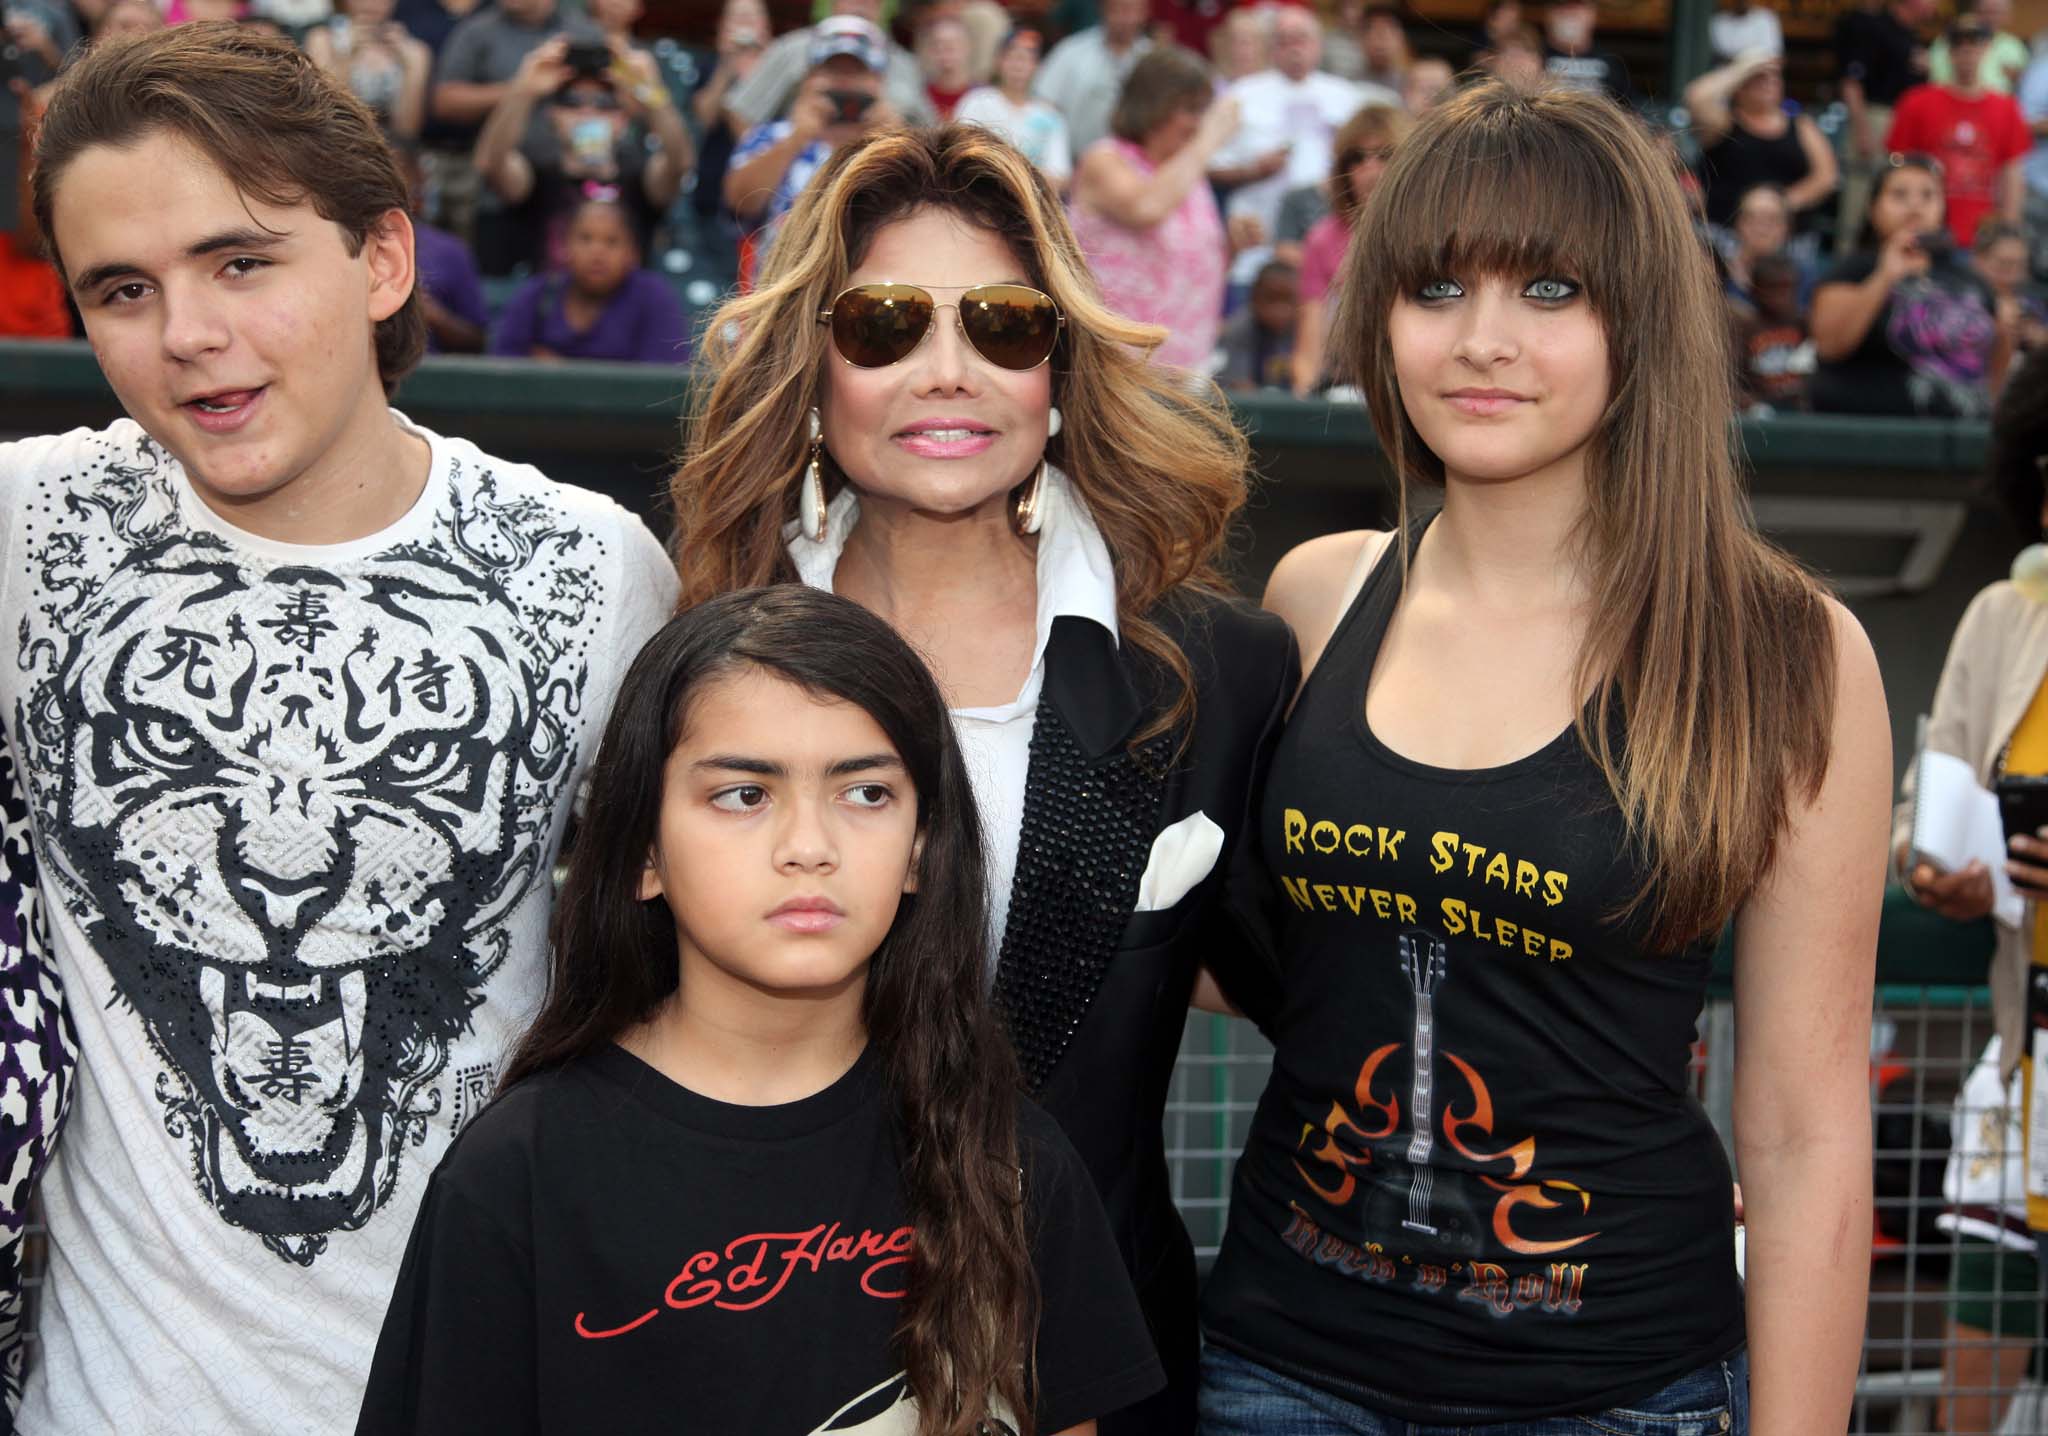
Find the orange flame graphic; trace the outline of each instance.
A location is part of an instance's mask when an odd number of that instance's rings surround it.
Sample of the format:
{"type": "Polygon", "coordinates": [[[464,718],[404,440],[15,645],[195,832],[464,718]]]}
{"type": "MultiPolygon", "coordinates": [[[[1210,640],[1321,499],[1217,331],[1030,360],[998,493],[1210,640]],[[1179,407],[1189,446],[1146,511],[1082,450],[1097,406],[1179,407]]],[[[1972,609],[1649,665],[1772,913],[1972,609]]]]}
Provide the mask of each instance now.
{"type": "MultiPolygon", "coordinates": [[[[1473,1109],[1461,1117],[1453,1104],[1447,1104],[1443,1124],[1445,1138],[1454,1149],[1477,1165],[1509,1160],[1511,1181],[1528,1176],[1536,1161],[1536,1145],[1532,1136],[1495,1153],[1476,1151],[1459,1136],[1463,1128],[1471,1127],[1492,1138],[1494,1115],[1489,1089],[1477,1070],[1448,1050],[1443,1054],[1466,1079],[1473,1097],[1473,1109]]],[[[1590,1194],[1575,1184],[1558,1179],[1512,1184],[1481,1174],[1482,1182],[1503,1194],[1496,1204],[1491,1227],[1497,1240],[1508,1249],[1529,1256],[1545,1255],[1569,1250],[1598,1235],[1598,1231],[1562,1241],[1540,1241],[1519,1237],[1511,1226],[1513,1208],[1524,1204],[1541,1210],[1558,1209],[1562,1204],[1543,1193],[1546,1186],[1578,1194],[1582,1215],[1590,1212],[1590,1194]]]]}
{"type": "MultiPolygon", "coordinates": [[[[1362,1127],[1335,1101],[1320,1130],[1325,1134],[1323,1143],[1308,1155],[1311,1159],[1332,1166],[1344,1175],[1334,1186],[1324,1187],[1298,1159],[1293,1165],[1310,1188],[1330,1204],[1340,1206],[1349,1201],[1358,1184],[1352,1169],[1368,1167],[1372,1159],[1370,1148],[1362,1144],[1389,1137],[1399,1125],[1400,1107],[1397,1095],[1381,1102],[1370,1089],[1378,1067],[1401,1046],[1397,1042],[1377,1048],[1363,1063],[1354,1090],[1354,1100],[1361,1113],[1370,1110],[1385,1114],[1384,1125],[1370,1131],[1362,1127]],[[1342,1137],[1348,1133],[1358,1146],[1355,1154],[1346,1151],[1342,1137]]],[[[1305,1125],[1298,1147],[1320,1129],[1305,1125]]]]}

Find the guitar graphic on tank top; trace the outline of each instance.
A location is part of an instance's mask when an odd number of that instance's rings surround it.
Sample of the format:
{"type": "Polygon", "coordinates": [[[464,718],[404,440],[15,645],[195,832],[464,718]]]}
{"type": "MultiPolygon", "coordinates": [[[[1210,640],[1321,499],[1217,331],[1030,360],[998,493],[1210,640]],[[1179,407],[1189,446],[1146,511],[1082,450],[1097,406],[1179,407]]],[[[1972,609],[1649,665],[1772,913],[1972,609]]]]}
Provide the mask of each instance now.
{"type": "Polygon", "coordinates": [[[1448,974],[1444,939],[1425,932],[1408,932],[1398,938],[1402,970],[1409,983],[1415,1004],[1411,1044],[1412,1072],[1409,1112],[1411,1131],[1405,1147],[1390,1141],[1375,1154],[1381,1171],[1367,1213],[1367,1231],[1423,1237],[1432,1248],[1476,1253],[1481,1247],[1481,1222],[1460,1191],[1436,1191],[1437,1168],[1430,1162],[1435,1146],[1434,1082],[1435,993],[1448,974]]]}

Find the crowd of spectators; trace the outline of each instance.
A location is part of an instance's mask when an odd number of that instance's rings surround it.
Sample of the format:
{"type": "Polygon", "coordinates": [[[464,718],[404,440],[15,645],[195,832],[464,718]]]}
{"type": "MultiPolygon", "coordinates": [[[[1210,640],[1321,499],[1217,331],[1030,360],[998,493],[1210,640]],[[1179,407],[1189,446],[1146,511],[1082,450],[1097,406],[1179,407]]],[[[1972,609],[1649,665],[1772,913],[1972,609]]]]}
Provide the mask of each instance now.
{"type": "MultiPolygon", "coordinates": [[[[816,0],[812,24],[775,34],[765,0],[724,0],[710,51],[642,39],[642,0],[5,0],[24,105],[70,50],[107,36],[202,18],[235,18],[288,32],[371,107],[413,171],[423,293],[434,349],[538,358],[687,362],[692,324],[719,295],[750,282],[787,212],[834,150],[881,126],[951,120],[987,125],[1018,145],[1068,205],[1076,233],[1110,304],[1168,331],[1158,356],[1236,388],[1325,393],[1324,336],[1354,217],[1415,117],[1475,76],[1552,81],[1602,92],[1666,129],[1726,294],[1743,402],[1769,409],[1983,415],[2016,356],[2047,335],[2033,277],[2048,271],[2048,63],[2007,30],[2011,0],[1982,0],[1936,26],[1933,0],[1892,0],[1846,13],[1834,37],[1837,113],[1828,122],[1787,96],[1780,15],[1760,0],[1724,0],[1709,32],[1716,65],[1661,106],[1601,38],[1593,0],[1492,0],[1469,35],[1373,0],[816,0]]],[[[72,333],[61,289],[20,232],[0,235],[0,333],[72,333]]]]}

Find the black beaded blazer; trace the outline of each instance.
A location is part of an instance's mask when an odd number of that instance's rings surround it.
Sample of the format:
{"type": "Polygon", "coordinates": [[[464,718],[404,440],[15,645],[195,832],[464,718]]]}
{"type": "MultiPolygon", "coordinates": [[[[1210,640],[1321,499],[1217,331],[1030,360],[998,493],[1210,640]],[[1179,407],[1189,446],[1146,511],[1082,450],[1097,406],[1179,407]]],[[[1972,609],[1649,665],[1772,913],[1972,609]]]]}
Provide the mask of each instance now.
{"type": "Polygon", "coordinates": [[[1170,1379],[1164,1396],[1101,1424],[1103,1436],[1191,1432],[1197,1343],[1193,1249],[1171,1199],[1162,1128],[1167,1092],[1198,969],[1207,964],[1237,1004],[1254,1013],[1270,1005],[1271,974],[1225,911],[1225,883],[1257,811],[1257,792],[1300,672],[1293,638],[1281,620],[1235,599],[1182,592],[1148,615],[1180,645],[1192,668],[1197,704],[1191,730],[1161,734],[1132,751],[1130,741],[1171,698],[1171,674],[1154,659],[1085,618],[1056,618],[1045,654],[1045,675],[1030,745],[1017,864],[994,985],[1032,1096],[1060,1123],[1094,1178],[1170,1379]],[[1205,876],[1179,900],[1157,911],[1135,912],[1140,883],[1159,833],[1199,812],[1223,830],[1222,849],[1205,876]]]}

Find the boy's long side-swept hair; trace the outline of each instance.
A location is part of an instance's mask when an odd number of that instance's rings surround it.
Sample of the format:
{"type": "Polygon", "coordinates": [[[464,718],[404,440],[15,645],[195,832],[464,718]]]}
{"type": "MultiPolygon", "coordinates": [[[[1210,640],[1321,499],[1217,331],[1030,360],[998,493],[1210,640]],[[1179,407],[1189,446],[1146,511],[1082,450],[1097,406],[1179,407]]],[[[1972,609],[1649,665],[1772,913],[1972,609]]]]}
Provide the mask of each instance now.
{"type": "Polygon", "coordinates": [[[675,921],[665,901],[639,899],[638,886],[658,831],[667,759],[686,731],[693,699],[720,676],[754,668],[868,712],[892,743],[916,789],[920,838],[916,894],[907,897],[868,970],[862,1016],[892,1093],[907,1210],[916,1234],[895,1345],[920,1408],[920,1436],[970,1436],[1001,1400],[1030,1436],[1037,1293],[1020,1192],[1016,1062],[986,995],[987,901],[981,830],[969,782],[942,698],[926,667],[886,623],[849,601],[792,584],[716,597],[674,619],[648,642],[625,676],[591,774],[586,810],[601,817],[580,832],[553,919],[550,980],[542,1010],[509,1062],[501,1087],[599,1049],[653,1014],[678,988],[675,921]]]}
{"type": "MultiPolygon", "coordinates": [[[[1103,535],[1114,566],[1120,634],[1175,675],[1180,693],[1138,736],[1141,740],[1193,716],[1192,671],[1176,643],[1146,616],[1179,585],[1225,591],[1217,567],[1229,526],[1246,499],[1247,446],[1213,387],[1206,399],[1192,396],[1184,373],[1148,362],[1164,331],[1122,318],[1103,306],[1059,201],[1021,152],[980,126],[886,131],[836,151],[787,215],[754,292],[729,301],[707,324],[695,365],[701,379],[671,495],[675,519],[673,544],[685,606],[732,589],[795,579],[781,530],[797,513],[798,481],[808,455],[807,411],[817,404],[826,365],[839,363],[818,316],[846,285],[880,228],[921,211],[939,209],[992,232],[1011,249],[1029,282],[1054,298],[1067,321],[1053,357],[1052,391],[1064,423],[1045,453],[1072,481],[1103,535]]],[[[917,284],[915,273],[887,278],[917,284]]],[[[844,481],[827,465],[828,484],[844,481]]]]}
{"type": "Polygon", "coordinates": [[[1588,582],[1590,619],[1576,668],[1577,691],[1594,696],[1578,720],[1578,737],[1605,774],[1646,862],[1647,882],[1626,910],[1658,948],[1673,949],[1716,933],[1768,871],[1794,799],[1816,795],[1828,764],[1836,650],[1821,588],[1796,563],[1756,534],[1739,476],[1726,320],[1705,249],[1693,230],[1672,165],[1638,122],[1601,97],[1489,81],[1464,92],[1420,121],[1364,207],[1341,277],[1332,348],[1340,371],[1359,383],[1399,481],[1405,572],[1410,486],[1443,484],[1443,463],[1424,443],[1404,410],[1387,335],[1393,304],[1438,278],[1565,276],[1579,282],[1606,336],[1611,394],[1587,452],[1585,509],[1573,539],[1588,582]]]}
{"type": "MultiPolygon", "coordinates": [[[[189,23],[143,35],[95,41],[59,76],[37,133],[31,190],[35,219],[58,270],[66,270],[55,236],[55,206],[63,175],[82,153],[99,146],[127,148],[156,133],[171,133],[202,152],[245,194],[285,208],[304,202],[341,228],[349,255],[358,254],[373,229],[392,212],[408,209],[408,189],[394,153],[368,107],[291,42],[225,21],[189,23]]],[[[387,395],[419,364],[428,336],[418,288],[397,311],[373,327],[375,357],[387,395]]]]}

